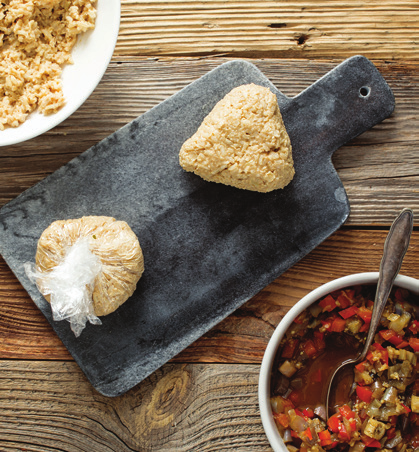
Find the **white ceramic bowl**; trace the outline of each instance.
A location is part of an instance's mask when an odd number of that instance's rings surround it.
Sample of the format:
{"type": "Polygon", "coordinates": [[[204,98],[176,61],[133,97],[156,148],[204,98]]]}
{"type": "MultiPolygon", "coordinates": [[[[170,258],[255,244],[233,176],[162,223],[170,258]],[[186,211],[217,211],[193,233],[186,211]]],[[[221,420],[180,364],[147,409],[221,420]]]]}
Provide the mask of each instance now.
{"type": "MultiPolygon", "coordinates": [[[[271,371],[277,350],[283,336],[293,321],[299,314],[313,303],[329,293],[339,289],[355,285],[364,284],[376,284],[378,280],[378,272],[373,272],[369,273],[360,273],[347,276],[334,280],[319,287],[311,292],[294,305],[286,315],[275,330],[267,346],[261,366],[259,380],[259,387],[258,392],[260,412],[263,426],[269,441],[272,447],[275,452],[287,452],[287,449],[276,427],[272,414],[270,404],[270,387],[271,371]]],[[[419,280],[414,278],[398,275],[395,281],[395,286],[407,289],[419,296],[419,280]]]]}
{"type": "Polygon", "coordinates": [[[58,125],[72,114],[81,106],[94,90],[100,81],[108,66],[114,50],[119,32],[120,18],[120,0],[98,0],[96,5],[97,13],[95,28],[79,35],[77,42],[72,51],[74,64],[65,66],[62,75],[63,92],[66,100],[65,106],[56,113],[51,115],[45,116],[36,111],[30,114],[25,122],[17,128],[8,128],[0,132],[0,146],[12,145],[36,137],[58,125]]]}

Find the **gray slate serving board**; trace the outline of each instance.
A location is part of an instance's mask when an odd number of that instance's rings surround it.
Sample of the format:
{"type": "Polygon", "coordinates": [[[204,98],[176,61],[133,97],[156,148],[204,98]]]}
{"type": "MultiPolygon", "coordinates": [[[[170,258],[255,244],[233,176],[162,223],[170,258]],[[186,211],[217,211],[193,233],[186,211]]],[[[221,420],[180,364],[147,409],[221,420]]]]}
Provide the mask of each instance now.
{"type": "Polygon", "coordinates": [[[255,66],[245,61],[233,61],[220,66],[99,143],[0,209],[0,252],[96,389],[106,396],[118,396],[134,386],[240,306],[318,245],[343,224],[350,211],[345,191],[331,162],[332,153],[339,147],[389,116],[394,108],[394,95],[373,64],[362,56],[348,59],[295,98],[288,98],[281,94],[255,66]],[[38,239],[44,229],[54,220],[76,218],[85,215],[108,215],[127,221],[139,238],[145,257],[145,272],[133,296],[113,314],[102,318],[102,326],[88,325],[79,338],[75,338],[67,322],[53,322],[48,304],[24,274],[23,263],[34,259],[38,239]],[[284,189],[265,194],[250,192],[205,181],[193,174],[184,172],[178,163],[178,153],[183,142],[192,135],[215,104],[235,86],[252,83],[269,87],[277,96],[285,124],[291,138],[296,174],[294,180],[284,189]]]}

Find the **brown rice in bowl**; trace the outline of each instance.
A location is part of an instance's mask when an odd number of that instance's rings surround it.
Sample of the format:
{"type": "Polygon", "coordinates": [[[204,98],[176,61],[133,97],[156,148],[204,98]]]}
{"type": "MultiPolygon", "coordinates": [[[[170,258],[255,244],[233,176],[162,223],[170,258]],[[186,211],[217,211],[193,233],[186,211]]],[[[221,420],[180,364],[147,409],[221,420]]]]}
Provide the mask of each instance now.
{"type": "Polygon", "coordinates": [[[57,112],[65,103],[60,76],[64,65],[72,62],[71,51],[79,34],[95,27],[96,10],[94,5],[97,0],[3,0],[0,4],[0,130],[10,127],[16,127],[23,123],[29,114],[37,108],[45,115],[57,112]]]}

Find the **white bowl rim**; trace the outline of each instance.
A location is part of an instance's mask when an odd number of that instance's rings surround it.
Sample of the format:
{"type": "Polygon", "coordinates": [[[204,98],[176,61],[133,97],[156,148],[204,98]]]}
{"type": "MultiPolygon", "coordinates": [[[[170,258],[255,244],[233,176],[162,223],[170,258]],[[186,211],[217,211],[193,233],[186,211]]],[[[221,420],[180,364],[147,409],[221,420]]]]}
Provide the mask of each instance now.
{"type": "Polygon", "coordinates": [[[24,142],[41,135],[52,129],[60,124],[68,118],[83,105],[97,87],[108,67],[114,52],[119,33],[121,10],[121,5],[120,0],[97,0],[96,8],[97,14],[97,19],[103,16],[110,20],[96,22],[95,28],[80,35],[72,51],[72,55],[75,63],[74,65],[66,64],[63,68],[61,79],[63,83],[63,90],[66,100],[66,104],[57,112],[53,114],[45,116],[39,113],[38,109],[32,112],[24,122],[16,128],[9,127],[0,132],[0,147],[14,145],[24,142]],[[95,32],[95,41],[101,43],[103,51],[99,60],[95,60],[97,52],[93,52],[91,57],[94,61],[96,73],[84,80],[84,84],[80,92],[80,96],[74,96],[73,92],[69,92],[64,81],[69,72],[79,72],[76,63],[79,58],[78,53],[86,41],[91,41],[95,32]],[[79,44],[81,40],[83,44],[79,44]]]}
{"type": "MultiPolygon", "coordinates": [[[[333,280],[318,287],[309,293],[296,303],[287,313],[276,328],[267,346],[262,360],[259,377],[258,394],[260,414],[263,426],[269,442],[275,452],[288,452],[277,429],[272,416],[269,400],[271,370],[278,346],[283,335],[293,321],[300,313],[314,302],[327,294],[339,289],[353,285],[368,284],[372,284],[378,281],[379,272],[367,272],[349,275],[333,280]]],[[[402,275],[398,275],[395,280],[394,285],[403,288],[405,288],[419,295],[419,280],[415,278],[402,275]]]]}

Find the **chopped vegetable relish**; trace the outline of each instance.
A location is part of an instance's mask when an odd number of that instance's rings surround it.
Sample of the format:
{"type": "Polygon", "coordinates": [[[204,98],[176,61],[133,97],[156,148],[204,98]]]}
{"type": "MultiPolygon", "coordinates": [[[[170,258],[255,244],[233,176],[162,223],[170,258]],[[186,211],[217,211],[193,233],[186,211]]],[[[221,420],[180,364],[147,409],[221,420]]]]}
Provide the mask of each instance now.
{"type": "Polygon", "coordinates": [[[394,288],[391,293],[371,347],[364,361],[356,365],[337,385],[334,407],[336,411],[326,423],[326,393],[329,380],[334,370],[343,360],[357,356],[366,340],[366,335],[371,319],[375,286],[366,285],[342,289],[327,295],[296,317],[281,342],[274,364],[271,382],[271,404],[273,416],[278,429],[287,447],[290,452],[318,452],[331,450],[345,452],[378,451],[419,452],[419,381],[415,379],[419,368],[419,297],[404,289],[394,288]]]}

